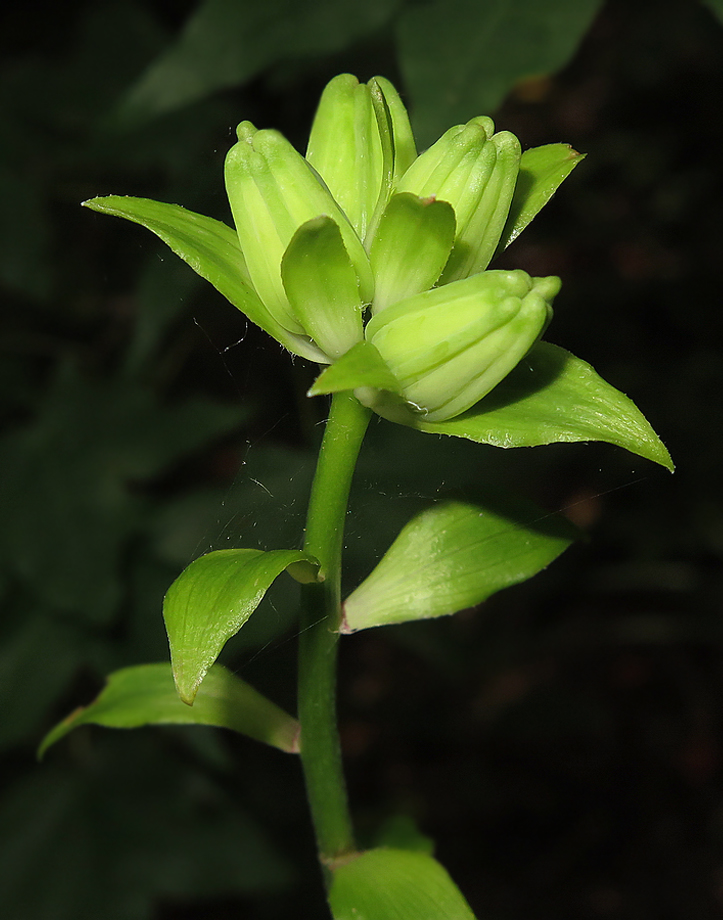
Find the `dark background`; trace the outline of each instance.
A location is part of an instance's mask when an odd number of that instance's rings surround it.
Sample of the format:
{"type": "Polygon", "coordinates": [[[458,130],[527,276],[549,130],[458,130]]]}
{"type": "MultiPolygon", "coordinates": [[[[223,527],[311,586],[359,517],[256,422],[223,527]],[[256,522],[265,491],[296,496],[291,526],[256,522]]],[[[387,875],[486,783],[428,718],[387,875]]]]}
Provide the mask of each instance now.
{"type": "MultiPolygon", "coordinates": [[[[361,579],[413,511],[450,486],[471,497],[499,481],[572,518],[588,536],[533,581],[495,596],[480,609],[441,621],[363,633],[342,642],[339,712],[352,802],[362,844],[401,840],[417,828],[436,841],[436,853],[484,920],[670,920],[717,917],[723,908],[722,653],[721,330],[723,28],[711,5],[684,0],[466,2],[268,3],[255,12],[243,2],[74,3],[27,2],[0,21],[0,348],[0,598],[0,903],[8,920],[259,920],[326,915],[297,761],[238,737],[205,729],[77,730],[36,765],[34,747],[56,720],[92,699],[110,670],[168,656],[160,613],[162,594],[184,565],[209,547],[298,545],[325,403],[303,397],[314,369],[285,355],[143,229],[77,207],[88,196],[113,193],[156,197],[228,220],[221,168],[238,120],[280,128],[302,149],[320,90],[335,73],[385,74],[402,90],[424,145],[452,123],[486,111],[529,146],[561,140],[588,154],[551,203],[504,256],[504,264],[564,279],[548,339],[576,353],[635,400],[669,448],[678,468],[674,476],[607,444],[569,445],[505,452],[373,424],[359,469],[348,532],[348,583],[361,579]]],[[[295,590],[282,579],[223,657],[238,674],[293,710],[295,590]]]]}

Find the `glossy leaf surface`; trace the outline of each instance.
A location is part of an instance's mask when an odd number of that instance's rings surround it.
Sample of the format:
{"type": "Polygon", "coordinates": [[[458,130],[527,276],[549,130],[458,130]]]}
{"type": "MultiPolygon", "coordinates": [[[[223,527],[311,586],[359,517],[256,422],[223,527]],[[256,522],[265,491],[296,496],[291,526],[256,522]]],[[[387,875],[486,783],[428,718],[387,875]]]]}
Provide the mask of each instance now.
{"type": "Polygon", "coordinates": [[[557,346],[541,341],[490,394],[465,413],[445,422],[425,423],[420,415],[408,414],[406,424],[426,432],[451,435],[504,448],[542,445],[555,442],[604,441],[621,447],[672,470],[674,466],[667,450],[641,412],[627,396],[602,379],[590,365],[557,346]]]}
{"type": "Polygon", "coordinates": [[[567,144],[549,144],[526,150],[521,156],[519,172],[508,216],[497,251],[502,251],[518,236],[549,201],[563,181],[584,158],[586,154],[580,154],[567,144]]]}
{"type": "Polygon", "coordinates": [[[329,901],[334,920],[475,920],[469,905],[444,868],[432,857],[424,853],[404,850],[379,848],[365,852],[335,869],[329,894],[329,901]]]}
{"type": "Polygon", "coordinates": [[[77,710],[51,730],[40,745],[38,756],[42,757],[48,748],[80,725],[93,724],[114,728],[133,728],[147,725],[194,724],[221,727],[230,729],[288,752],[298,752],[299,725],[297,721],[219,664],[211,668],[196,696],[194,706],[190,707],[181,702],[175,689],[170,664],[160,663],[125,668],[110,675],[105,688],[91,704],[77,710]]]}
{"type": "Polygon", "coordinates": [[[172,584],[164,600],[164,618],[170,646],[174,680],[180,697],[186,703],[192,705],[199,686],[227,640],[238,632],[254,611],[277,576],[290,567],[296,579],[305,582],[314,581],[317,568],[314,561],[307,553],[295,550],[278,550],[267,552],[254,549],[230,549],[208,553],[192,562],[172,584]]]}
{"type": "Polygon", "coordinates": [[[451,502],[424,511],[407,524],[369,577],[349,596],[344,605],[343,633],[362,629],[448,615],[480,603],[499,590],[526,580],[542,570],[568,547],[574,538],[574,532],[566,521],[546,514],[533,506],[516,502],[495,510],[460,502],[451,502]]]}

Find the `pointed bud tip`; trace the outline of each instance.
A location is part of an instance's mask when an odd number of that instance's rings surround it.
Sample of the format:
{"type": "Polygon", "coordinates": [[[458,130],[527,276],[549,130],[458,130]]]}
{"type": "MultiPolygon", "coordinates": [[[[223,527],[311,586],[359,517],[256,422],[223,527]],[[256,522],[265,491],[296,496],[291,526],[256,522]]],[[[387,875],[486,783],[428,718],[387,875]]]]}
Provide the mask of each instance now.
{"type": "Polygon", "coordinates": [[[238,125],[236,129],[236,133],[238,141],[243,142],[252,143],[253,137],[258,131],[251,121],[245,120],[238,125]]]}
{"type": "Polygon", "coordinates": [[[542,296],[546,301],[551,302],[560,292],[562,284],[561,279],[557,276],[548,276],[533,279],[532,290],[542,296]]]}

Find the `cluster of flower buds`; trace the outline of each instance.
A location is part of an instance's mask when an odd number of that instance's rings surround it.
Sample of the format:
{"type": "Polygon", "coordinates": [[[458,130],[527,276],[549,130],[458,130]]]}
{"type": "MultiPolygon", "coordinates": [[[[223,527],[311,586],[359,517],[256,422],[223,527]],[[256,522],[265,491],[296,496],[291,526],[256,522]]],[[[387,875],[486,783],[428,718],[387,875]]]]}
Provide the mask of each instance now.
{"type": "Polygon", "coordinates": [[[495,132],[491,118],[479,117],[449,130],[418,157],[407,113],[394,87],[381,77],[364,84],[346,73],[329,82],[322,96],[304,158],[275,130],[257,130],[248,122],[242,123],[225,165],[226,187],[248,276],[264,307],[284,331],[284,345],[322,364],[333,364],[363,340],[374,345],[394,376],[405,399],[429,420],[445,420],[464,412],[503,379],[540,337],[551,317],[551,303],[560,286],[557,278],[532,279],[522,271],[486,271],[505,229],[518,178],[521,154],[518,139],[508,132],[495,132]]]}

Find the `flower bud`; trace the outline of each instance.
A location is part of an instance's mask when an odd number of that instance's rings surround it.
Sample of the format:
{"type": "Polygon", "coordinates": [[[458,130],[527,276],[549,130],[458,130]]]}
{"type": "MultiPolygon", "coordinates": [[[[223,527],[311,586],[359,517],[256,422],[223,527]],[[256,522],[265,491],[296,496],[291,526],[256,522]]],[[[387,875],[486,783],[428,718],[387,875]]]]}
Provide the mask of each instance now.
{"type": "Polygon", "coordinates": [[[238,141],[228,153],[225,166],[226,187],[241,247],[252,283],[262,301],[282,326],[296,335],[307,333],[303,322],[295,313],[284,290],[281,274],[281,262],[285,251],[298,228],[307,221],[323,216],[329,216],[339,228],[344,245],[357,275],[361,300],[368,303],[373,297],[373,280],[368,258],[358,237],[335,200],[304,159],[281,134],[272,130],[256,130],[250,122],[243,122],[238,129],[238,141]]]}
{"type": "Polygon", "coordinates": [[[369,87],[350,74],[341,74],[328,83],[322,95],[313,123],[305,158],[320,175],[362,240],[376,208],[383,182],[383,157],[382,144],[369,87]]]}
{"type": "Polygon", "coordinates": [[[401,385],[404,397],[424,415],[425,421],[444,421],[463,413],[490,392],[518,363],[541,336],[552,315],[551,304],[561,285],[557,277],[531,278],[524,270],[483,272],[398,302],[372,318],[366,328],[366,337],[377,349],[401,385]]]}
{"type": "Polygon", "coordinates": [[[442,284],[485,270],[490,261],[499,241],[509,209],[519,169],[520,145],[516,137],[508,132],[494,133],[494,124],[490,118],[481,115],[464,126],[458,125],[448,131],[412,164],[400,181],[396,191],[409,191],[422,197],[432,196],[450,203],[455,211],[457,229],[454,247],[448,265],[442,275],[442,284]]]}
{"type": "Polygon", "coordinates": [[[393,184],[416,158],[416,149],[407,113],[396,90],[389,81],[379,76],[363,85],[351,74],[342,74],[333,79],[324,90],[313,123],[306,155],[307,160],[319,174],[348,217],[360,238],[369,246],[371,241],[366,238],[387,201],[393,184]]]}

